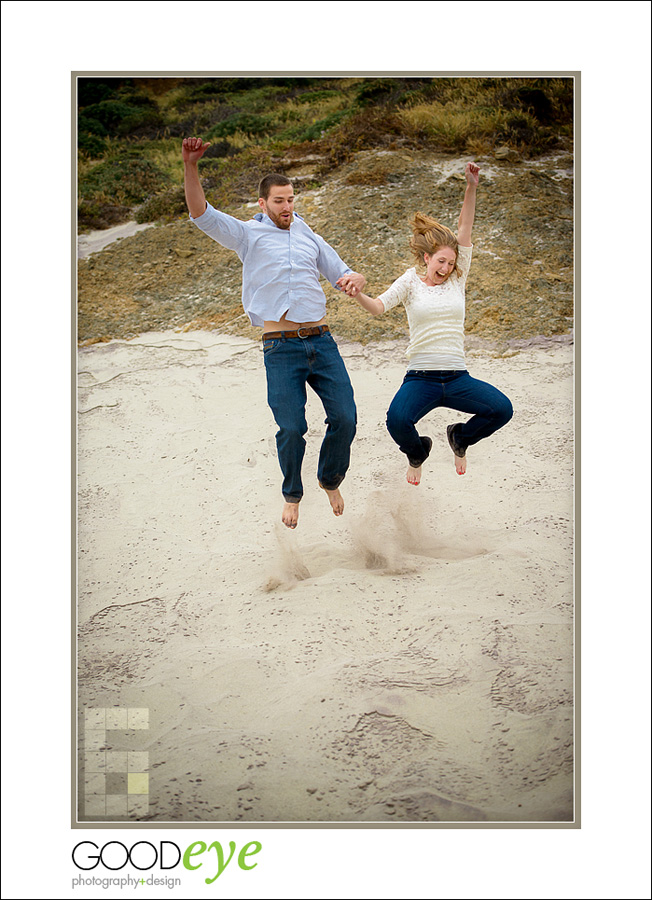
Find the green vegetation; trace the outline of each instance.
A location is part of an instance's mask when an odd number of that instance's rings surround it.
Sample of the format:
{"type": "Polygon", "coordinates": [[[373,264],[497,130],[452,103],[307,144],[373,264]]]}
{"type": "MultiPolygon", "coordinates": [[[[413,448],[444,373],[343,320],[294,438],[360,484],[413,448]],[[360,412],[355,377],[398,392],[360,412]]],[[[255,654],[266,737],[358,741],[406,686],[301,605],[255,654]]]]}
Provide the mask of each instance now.
{"type": "Polygon", "coordinates": [[[349,160],[360,150],[403,147],[481,156],[505,145],[526,158],[570,147],[572,138],[573,82],[571,78],[304,78],[300,77],[156,78],[79,78],[78,89],[79,230],[107,227],[133,217],[140,221],[165,221],[184,216],[180,146],[183,136],[196,135],[212,143],[199,167],[212,200],[226,207],[252,199],[252,187],[267,170],[282,171],[287,159],[316,158],[315,177],[320,178],[349,160]]]}

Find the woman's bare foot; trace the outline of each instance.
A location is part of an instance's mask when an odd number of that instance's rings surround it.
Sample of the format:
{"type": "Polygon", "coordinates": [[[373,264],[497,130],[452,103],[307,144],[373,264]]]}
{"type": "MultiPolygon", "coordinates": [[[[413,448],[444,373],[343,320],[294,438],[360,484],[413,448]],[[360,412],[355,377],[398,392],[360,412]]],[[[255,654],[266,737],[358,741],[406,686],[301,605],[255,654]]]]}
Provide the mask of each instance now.
{"type": "Polygon", "coordinates": [[[340,489],[331,490],[327,489],[321,485],[320,485],[327,495],[333,511],[336,516],[342,515],[344,508],[344,501],[339,490],[340,489]]]}
{"type": "Polygon", "coordinates": [[[297,503],[285,502],[282,513],[282,522],[288,527],[292,529],[296,528],[298,523],[298,516],[299,504],[297,503]]]}
{"type": "Polygon", "coordinates": [[[447,435],[449,443],[454,454],[456,471],[458,475],[464,475],[466,472],[466,449],[460,446],[455,439],[455,432],[456,425],[449,425],[447,428],[447,435]]]}
{"type": "Polygon", "coordinates": [[[422,466],[414,467],[409,464],[407,471],[407,480],[409,484],[418,485],[420,484],[421,477],[422,471],[422,466]]]}

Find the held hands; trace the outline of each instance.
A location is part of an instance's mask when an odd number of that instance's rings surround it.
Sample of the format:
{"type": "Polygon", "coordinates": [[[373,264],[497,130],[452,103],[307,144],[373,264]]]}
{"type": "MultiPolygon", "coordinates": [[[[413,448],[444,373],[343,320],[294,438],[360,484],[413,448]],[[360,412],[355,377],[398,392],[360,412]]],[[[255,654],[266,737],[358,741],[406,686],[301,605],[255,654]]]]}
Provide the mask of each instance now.
{"type": "Polygon", "coordinates": [[[361,274],[355,273],[350,273],[341,277],[337,280],[336,285],[350,297],[355,297],[361,292],[365,285],[366,279],[361,274]]]}
{"type": "Polygon", "coordinates": [[[474,163],[471,162],[467,164],[465,174],[466,180],[468,184],[477,187],[479,183],[479,175],[480,167],[474,163]]]}
{"type": "Polygon", "coordinates": [[[182,156],[183,162],[196,163],[198,162],[210,145],[210,142],[204,143],[201,138],[189,137],[191,138],[184,138],[182,146],[182,156]]]}

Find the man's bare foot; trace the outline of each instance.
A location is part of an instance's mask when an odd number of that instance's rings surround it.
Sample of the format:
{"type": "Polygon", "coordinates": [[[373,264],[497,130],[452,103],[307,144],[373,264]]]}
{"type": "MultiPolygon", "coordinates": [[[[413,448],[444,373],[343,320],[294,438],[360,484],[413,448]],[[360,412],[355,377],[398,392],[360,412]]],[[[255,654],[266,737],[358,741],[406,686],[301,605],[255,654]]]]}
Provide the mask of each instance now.
{"type": "Polygon", "coordinates": [[[455,431],[456,425],[449,425],[447,428],[447,435],[449,443],[454,454],[456,471],[458,475],[464,475],[466,472],[466,448],[461,447],[457,442],[455,438],[455,431]]]}
{"type": "MultiPolygon", "coordinates": [[[[406,477],[409,484],[418,485],[420,484],[422,469],[422,463],[425,459],[415,465],[415,460],[408,455],[408,460],[409,464],[406,477]]],[[[429,455],[432,448],[432,439],[427,436],[420,437],[422,446],[426,453],[426,459],[429,455]]]]}
{"type": "Polygon", "coordinates": [[[297,527],[298,521],[298,516],[299,504],[297,503],[285,502],[282,514],[282,522],[289,528],[293,529],[297,527]]]}
{"type": "Polygon", "coordinates": [[[421,477],[422,471],[422,466],[414,467],[409,464],[407,471],[407,480],[409,484],[418,485],[420,484],[421,477]]]}
{"type": "Polygon", "coordinates": [[[331,490],[327,489],[321,485],[320,485],[327,495],[333,511],[336,516],[342,515],[344,508],[344,501],[339,490],[340,489],[331,490]]]}

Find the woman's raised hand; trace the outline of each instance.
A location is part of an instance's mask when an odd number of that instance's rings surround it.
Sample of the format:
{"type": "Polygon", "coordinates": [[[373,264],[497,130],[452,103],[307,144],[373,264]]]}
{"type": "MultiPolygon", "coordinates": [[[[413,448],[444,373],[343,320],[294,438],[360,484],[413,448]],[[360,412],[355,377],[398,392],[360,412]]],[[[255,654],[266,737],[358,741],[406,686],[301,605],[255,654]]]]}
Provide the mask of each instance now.
{"type": "Polygon", "coordinates": [[[479,183],[479,175],[480,167],[474,163],[469,162],[466,167],[465,176],[468,184],[473,185],[477,187],[479,183]]]}
{"type": "Polygon", "coordinates": [[[210,145],[210,142],[204,143],[201,138],[189,137],[191,138],[184,138],[182,146],[182,158],[184,162],[196,163],[203,155],[210,145]]]}

